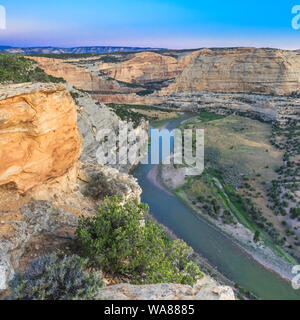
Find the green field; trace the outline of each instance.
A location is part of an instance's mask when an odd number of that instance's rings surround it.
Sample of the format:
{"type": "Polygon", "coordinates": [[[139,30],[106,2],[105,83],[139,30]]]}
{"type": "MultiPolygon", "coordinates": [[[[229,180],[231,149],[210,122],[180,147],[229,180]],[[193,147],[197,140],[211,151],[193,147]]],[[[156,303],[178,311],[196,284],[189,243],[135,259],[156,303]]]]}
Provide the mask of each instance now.
{"type": "Polygon", "coordinates": [[[283,164],[283,153],[270,143],[270,137],[272,133],[272,128],[269,124],[243,117],[232,115],[228,116],[218,115],[207,112],[201,112],[199,116],[193,118],[190,123],[186,123],[180,128],[199,129],[205,129],[205,172],[200,176],[188,178],[186,184],[175,191],[178,196],[191,204],[206,215],[224,224],[235,225],[239,222],[254,233],[257,240],[261,240],[274,249],[292,263],[296,261],[281,247],[285,245],[284,235],[286,231],[282,223],[282,219],[275,215],[269,206],[267,194],[269,188],[277,177],[276,171],[283,164]]]}

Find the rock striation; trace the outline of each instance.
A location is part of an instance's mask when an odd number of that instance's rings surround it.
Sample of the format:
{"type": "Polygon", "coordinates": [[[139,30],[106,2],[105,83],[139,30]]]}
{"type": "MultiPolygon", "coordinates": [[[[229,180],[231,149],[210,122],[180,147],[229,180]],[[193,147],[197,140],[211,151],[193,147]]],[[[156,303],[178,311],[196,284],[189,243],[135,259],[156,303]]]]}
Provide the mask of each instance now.
{"type": "Polygon", "coordinates": [[[20,192],[24,192],[71,172],[75,168],[81,152],[81,139],[78,133],[76,108],[73,99],[63,85],[47,84],[22,84],[0,87],[0,186],[7,186],[20,192]]]}
{"type": "MultiPolygon", "coordinates": [[[[8,280],[12,278],[15,271],[27,263],[27,260],[54,250],[62,243],[73,239],[79,216],[93,216],[105,196],[117,195],[126,200],[140,201],[141,190],[136,179],[129,175],[132,165],[128,164],[112,168],[97,164],[96,151],[102,141],[97,141],[96,134],[98,130],[109,128],[117,131],[120,120],[109,108],[93,100],[89,95],[64,85],[35,83],[3,86],[0,91],[0,195],[0,290],[6,290],[8,280]],[[78,95],[75,103],[68,90],[73,90],[72,95],[78,95]],[[35,247],[41,248],[35,251],[35,247]]],[[[148,135],[145,122],[141,127],[136,128],[138,136],[134,142],[138,149],[145,145],[144,137],[148,135]]],[[[135,164],[140,160],[136,157],[135,164]]]]}
{"type": "Polygon", "coordinates": [[[227,49],[206,49],[200,50],[194,59],[187,66],[177,78],[175,83],[163,90],[162,94],[165,95],[174,92],[195,92],[200,91],[219,92],[254,93],[275,94],[282,95],[300,91],[300,57],[299,53],[293,51],[270,49],[242,48],[227,49]]]}
{"type": "Polygon", "coordinates": [[[152,52],[142,52],[128,55],[123,59],[115,59],[115,62],[105,63],[101,60],[84,58],[54,61],[46,58],[34,58],[45,71],[57,77],[61,76],[74,85],[90,91],[93,98],[102,103],[175,106],[185,109],[199,109],[209,107],[217,109],[221,106],[233,112],[249,112],[267,119],[277,119],[280,113],[282,117],[282,122],[286,122],[284,110],[290,110],[288,115],[293,115],[299,101],[296,94],[300,92],[300,52],[294,51],[273,49],[239,48],[221,48],[219,49],[204,49],[192,51],[152,52]]]}
{"type": "Polygon", "coordinates": [[[121,90],[119,84],[115,81],[108,80],[100,78],[96,75],[88,71],[83,68],[78,67],[70,63],[67,63],[60,59],[56,59],[39,57],[30,57],[30,59],[36,61],[41,68],[48,74],[56,77],[65,79],[69,83],[75,87],[79,89],[94,92],[92,91],[109,92],[120,92],[121,90]]]}
{"type": "Polygon", "coordinates": [[[177,77],[183,70],[185,64],[179,63],[177,59],[173,57],[152,52],[142,52],[134,55],[132,59],[119,63],[104,63],[99,65],[99,70],[101,71],[111,78],[124,82],[133,83],[153,82],[157,81],[161,81],[171,79],[177,77]]]}

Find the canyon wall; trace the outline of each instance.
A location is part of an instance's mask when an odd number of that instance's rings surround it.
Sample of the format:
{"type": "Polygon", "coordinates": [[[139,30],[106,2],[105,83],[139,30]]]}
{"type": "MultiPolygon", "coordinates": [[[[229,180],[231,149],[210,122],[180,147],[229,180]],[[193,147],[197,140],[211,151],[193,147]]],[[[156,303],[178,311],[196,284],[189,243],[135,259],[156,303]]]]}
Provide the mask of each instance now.
{"type": "Polygon", "coordinates": [[[81,141],[77,127],[77,117],[75,104],[71,96],[62,85],[46,84],[21,84],[0,87],[0,182],[0,186],[7,185],[16,189],[21,192],[25,192],[32,188],[40,185],[62,176],[75,167],[81,151],[81,141]]]}
{"type": "Polygon", "coordinates": [[[151,52],[144,52],[135,54],[133,58],[124,62],[118,63],[105,63],[99,65],[99,70],[103,71],[106,75],[114,79],[125,82],[132,83],[136,83],[151,82],[167,80],[176,77],[183,71],[184,65],[179,63],[177,59],[173,57],[151,52]]]}
{"type": "MultiPolygon", "coordinates": [[[[22,265],[26,259],[31,259],[37,255],[42,255],[57,248],[59,243],[73,239],[79,216],[90,216],[94,214],[105,196],[116,195],[127,200],[140,201],[141,190],[136,179],[127,174],[133,165],[129,164],[112,168],[97,163],[96,152],[101,142],[96,139],[96,131],[107,128],[117,130],[120,119],[104,105],[100,105],[87,94],[74,90],[78,96],[78,105],[64,85],[60,84],[25,83],[0,86],[0,237],[0,291],[7,288],[7,282],[22,265]]],[[[144,137],[148,135],[145,122],[141,127],[136,128],[138,149],[145,145],[144,137]]],[[[135,163],[140,160],[137,156],[135,163]]]]}
{"type": "Polygon", "coordinates": [[[76,87],[88,90],[93,98],[102,103],[108,103],[138,105],[154,105],[171,107],[175,106],[184,109],[197,109],[208,108],[215,109],[226,108],[230,111],[252,113],[259,115],[264,119],[273,120],[281,117],[282,111],[286,106],[293,118],[297,112],[298,99],[289,95],[295,95],[300,92],[300,54],[296,51],[269,49],[241,48],[227,48],[222,49],[205,49],[190,51],[143,52],[110,59],[115,62],[104,63],[94,58],[84,58],[70,59],[68,64],[65,60],[53,60],[45,58],[34,58],[42,69],[54,76],[60,76],[76,87]]]}
{"type": "Polygon", "coordinates": [[[68,83],[72,84],[76,88],[88,91],[116,92],[120,92],[120,87],[116,81],[109,81],[100,78],[96,75],[83,69],[59,59],[46,58],[40,57],[29,57],[33,60],[36,61],[41,68],[50,75],[56,77],[65,79],[68,83]]]}
{"type": "Polygon", "coordinates": [[[297,52],[291,51],[267,49],[241,48],[239,49],[231,49],[215,50],[205,49],[198,51],[197,55],[183,71],[177,79],[175,83],[171,85],[162,92],[163,95],[169,94],[173,92],[194,92],[198,91],[221,92],[255,93],[276,94],[282,95],[300,91],[300,56],[297,52]]]}

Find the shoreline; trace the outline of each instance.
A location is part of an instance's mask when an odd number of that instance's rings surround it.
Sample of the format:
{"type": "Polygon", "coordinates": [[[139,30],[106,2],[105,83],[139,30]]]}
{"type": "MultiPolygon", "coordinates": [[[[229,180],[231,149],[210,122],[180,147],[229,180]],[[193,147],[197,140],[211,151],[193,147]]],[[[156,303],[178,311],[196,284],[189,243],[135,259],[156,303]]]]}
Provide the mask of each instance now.
{"type": "MultiPolygon", "coordinates": [[[[195,209],[185,201],[172,192],[165,184],[162,180],[161,174],[159,172],[159,165],[156,165],[149,173],[147,177],[154,185],[162,190],[168,194],[178,198],[181,202],[191,210],[196,217],[208,223],[222,233],[228,238],[241,248],[250,258],[254,260],[262,266],[267,270],[275,274],[288,283],[291,283],[292,278],[295,277],[291,274],[288,274],[288,271],[283,267],[273,261],[269,261],[275,259],[279,263],[283,258],[277,256],[271,249],[267,247],[263,248],[258,248],[259,252],[254,252],[255,248],[251,248],[245,243],[244,243],[233,235],[227,232],[216,223],[215,223],[203,215],[196,213],[195,209]],[[265,251],[268,250],[268,252],[265,251]]],[[[211,264],[207,261],[211,268],[215,269],[211,264]]],[[[288,262],[284,263],[287,267],[288,262]]],[[[291,270],[293,265],[290,265],[291,270]]],[[[227,279],[223,274],[222,276],[227,279]]]]}

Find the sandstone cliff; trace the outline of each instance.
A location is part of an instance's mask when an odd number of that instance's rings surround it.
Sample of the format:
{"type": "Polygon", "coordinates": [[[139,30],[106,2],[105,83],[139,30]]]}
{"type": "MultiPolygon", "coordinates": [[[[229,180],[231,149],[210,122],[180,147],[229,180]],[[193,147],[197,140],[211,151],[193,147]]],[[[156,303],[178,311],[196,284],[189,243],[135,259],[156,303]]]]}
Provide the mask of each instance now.
{"type": "Polygon", "coordinates": [[[76,88],[88,91],[117,92],[121,91],[120,87],[116,81],[111,81],[100,78],[96,75],[83,69],[69,63],[64,62],[64,60],[39,57],[29,57],[33,60],[36,61],[43,70],[47,73],[53,76],[64,78],[68,83],[72,84],[76,88]]]}
{"type": "Polygon", "coordinates": [[[63,85],[43,84],[23,84],[0,87],[0,136],[0,186],[7,185],[23,192],[62,176],[75,168],[81,151],[81,140],[78,132],[75,105],[72,98],[63,85]]]}
{"type": "Polygon", "coordinates": [[[167,56],[152,52],[143,52],[135,54],[133,58],[124,62],[118,63],[105,63],[99,65],[99,70],[103,71],[108,76],[117,80],[125,82],[134,83],[132,82],[138,83],[160,81],[169,79],[174,78],[180,74],[183,71],[184,65],[179,63],[177,59],[171,56],[167,56]]]}
{"type": "MultiPolygon", "coordinates": [[[[116,59],[116,63],[104,63],[98,59],[81,58],[66,60],[55,60],[44,58],[34,58],[45,71],[56,77],[62,77],[74,86],[90,91],[93,98],[104,103],[155,105],[176,105],[183,106],[196,97],[199,104],[193,103],[193,108],[208,106],[217,107],[221,103],[226,106],[232,106],[232,101],[229,92],[236,95],[233,100],[251,101],[247,96],[258,94],[289,95],[300,91],[300,57],[299,52],[294,51],[271,49],[239,48],[229,48],[227,49],[205,49],[194,51],[177,51],[157,53],[145,52],[127,55],[125,60],[116,59]],[[215,99],[216,93],[220,94],[219,98],[215,99]],[[223,104],[220,99],[224,99],[223,104]]],[[[241,103],[243,110],[254,110],[257,114],[263,109],[263,115],[274,107],[273,112],[276,117],[278,107],[287,102],[290,107],[296,108],[288,98],[282,97],[285,101],[267,96],[259,101],[265,100],[265,108],[257,107],[257,103],[241,103]]]]}
{"type": "Polygon", "coordinates": [[[176,79],[176,83],[171,85],[161,93],[163,95],[174,92],[193,92],[197,91],[226,92],[260,93],[287,94],[300,91],[300,55],[293,51],[269,49],[239,48],[233,49],[214,50],[206,49],[200,50],[197,55],[183,71],[180,76],[176,79]]]}
{"type": "MultiPolygon", "coordinates": [[[[76,106],[71,96],[63,84],[24,84],[3,86],[0,90],[0,212],[0,291],[6,288],[7,282],[26,259],[31,259],[35,256],[57,248],[58,244],[72,238],[80,215],[89,216],[95,212],[106,195],[117,195],[128,200],[139,201],[141,190],[136,180],[127,174],[131,167],[127,166],[122,167],[124,173],[97,163],[95,153],[99,143],[95,138],[95,131],[116,125],[120,119],[105,106],[97,104],[87,95],[79,98],[80,105],[76,106]],[[39,247],[40,251],[35,250],[32,243],[39,247]]],[[[138,141],[142,147],[143,140],[138,141]]],[[[140,129],[145,134],[146,130],[140,129]]]]}

